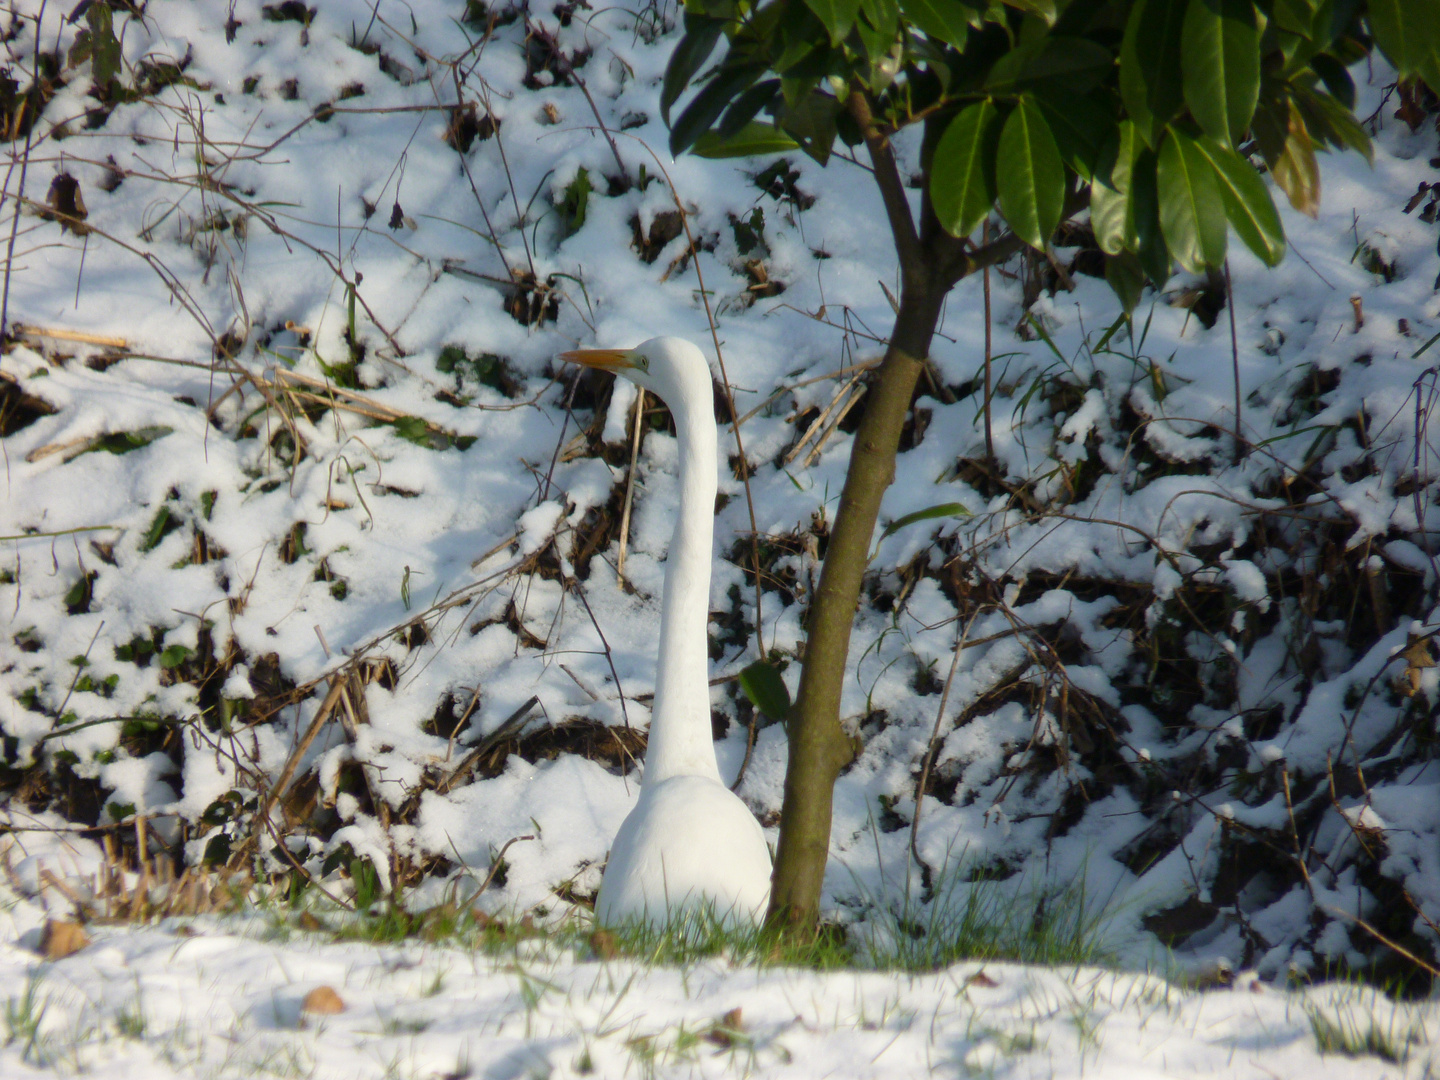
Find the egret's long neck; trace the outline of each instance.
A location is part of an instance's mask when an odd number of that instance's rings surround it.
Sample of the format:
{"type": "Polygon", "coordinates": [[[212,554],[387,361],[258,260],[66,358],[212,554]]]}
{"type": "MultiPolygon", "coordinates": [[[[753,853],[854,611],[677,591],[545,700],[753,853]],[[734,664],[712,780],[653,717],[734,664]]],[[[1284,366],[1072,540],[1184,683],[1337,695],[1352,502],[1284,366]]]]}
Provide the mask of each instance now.
{"type": "Polygon", "coordinates": [[[649,785],[676,775],[701,775],[719,779],[710,720],[707,635],[717,470],[717,437],[707,378],[701,401],[668,402],[676,422],[679,452],[680,504],[667,558],[663,592],[657,677],[644,780],[649,785]]]}

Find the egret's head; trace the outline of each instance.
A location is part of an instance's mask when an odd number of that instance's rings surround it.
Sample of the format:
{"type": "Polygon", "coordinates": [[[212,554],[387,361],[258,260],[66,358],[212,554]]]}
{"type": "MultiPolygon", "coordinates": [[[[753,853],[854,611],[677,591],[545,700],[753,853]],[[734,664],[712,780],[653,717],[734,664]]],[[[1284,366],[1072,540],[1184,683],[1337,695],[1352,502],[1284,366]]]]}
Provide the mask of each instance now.
{"type": "Polygon", "coordinates": [[[703,353],[689,341],[673,337],[662,337],[649,340],[631,349],[582,349],[560,353],[561,360],[615,373],[658,396],[674,411],[693,405],[711,409],[711,374],[703,353]]]}

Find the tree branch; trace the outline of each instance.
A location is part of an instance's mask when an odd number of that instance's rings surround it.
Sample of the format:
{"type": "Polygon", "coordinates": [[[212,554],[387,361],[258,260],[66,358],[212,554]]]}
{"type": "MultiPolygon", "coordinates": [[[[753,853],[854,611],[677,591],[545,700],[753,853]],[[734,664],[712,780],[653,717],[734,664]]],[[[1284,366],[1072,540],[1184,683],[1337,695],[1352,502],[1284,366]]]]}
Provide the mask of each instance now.
{"type": "Polygon", "coordinates": [[[878,128],[866,95],[858,87],[851,90],[845,105],[862,132],[872,161],[874,176],[882,196],[903,274],[907,276],[923,270],[924,257],[889,138],[878,128]]]}

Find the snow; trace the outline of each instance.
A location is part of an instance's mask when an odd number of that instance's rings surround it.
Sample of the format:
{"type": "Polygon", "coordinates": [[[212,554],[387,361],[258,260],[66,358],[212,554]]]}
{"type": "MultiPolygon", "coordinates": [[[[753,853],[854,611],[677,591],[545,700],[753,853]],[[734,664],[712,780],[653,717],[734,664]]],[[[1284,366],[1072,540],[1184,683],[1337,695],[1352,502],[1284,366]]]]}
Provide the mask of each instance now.
{"type": "Polygon", "coordinates": [[[594,956],[588,949],[533,938],[478,952],[415,942],[390,947],[338,942],[285,929],[283,921],[261,916],[172,920],[155,927],[94,927],[92,944],[67,958],[45,963],[32,950],[45,914],[39,905],[8,893],[0,907],[0,975],[13,1025],[33,1015],[36,1028],[0,1045],[0,1073],[17,1078],[77,1074],[106,1078],[283,1075],[326,1077],[599,1076],[922,1077],[953,1071],[1024,1077],[1180,1078],[1320,1075],[1368,1080],[1429,1075],[1440,1024],[1433,1006],[1396,1004],[1375,992],[1341,984],[1290,992],[1240,971],[1229,988],[1188,991],[1153,974],[968,962],[917,975],[738,967],[721,958],[678,969],[594,956]],[[1367,1037],[1402,1061],[1323,1052],[1315,1031],[1326,1027],[1367,1037]],[[344,1011],[320,1016],[304,1011],[305,996],[323,985],[338,993],[344,1011]]]}
{"type": "MultiPolygon", "coordinates": [[[[231,43],[221,0],[152,0],[143,19],[122,17],[126,58],[192,56],[182,82],[36,151],[26,192],[36,200],[63,167],[83,186],[90,237],[24,216],[9,291],[12,320],[127,340],[125,359],[85,344],[33,337],[0,356],[0,375],[53,410],[5,437],[0,526],[0,746],[7,771],[68,769],[106,825],[143,815],[195,863],[215,838],[238,838],[319,710],[331,673],[354,663],[354,735],[330,722],[296,764],[317,800],[291,827],[297,857],[331,888],[350,886],[336,854],[367,856],[385,883],[397,862],[444,864],[421,894],[482,882],[503,848],[506,867],[477,902],[487,911],[585,917],[556,893],[587,899],[642,777],[612,759],[534,747],[565,722],[646,730],[678,451],[662,417],[646,421],[622,578],[617,524],[590,552],[585,543],[624,497],[633,388],[572,382],[553,358],[564,349],[684,335],[730,378],[742,425],[755,526],[777,554],[757,613],[749,569],[750,508],[723,424],[710,627],[712,679],[735,674],[756,657],[755,623],[793,694],[822,531],[834,520],[852,436],[837,428],[813,461],[783,457],[890,325],[894,258],[879,200],[863,170],[790,156],[795,197],[761,194],[757,162],[669,160],[657,86],[676,36],[673,9],[567,11],[538,0],[530,16],[572,56],[629,172],[650,182],[607,194],[616,161],[578,84],[527,67],[523,19],[482,40],[438,0],[415,0],[403,15],[352,0],[324,4],[307,27],[264,19],[258,0],[238,0],[231,43]],[[427,422],[430,441],[344,409],[263,407],[292,373],[323,383],[349,357],[347,285],[357,283],[358,393],[366,404],[427,422]],[[501,125],[462,156],[444,140],[456,87],[446,62],[476,44],[465,97],[501,125]],[[485,769],[444,792],[436,784],[534,694],[540,703],[485,769]],[[679,198],[701,250],[676,235],[649,264],[631,247],[679,198]],[[513,318],[515,275],[533,275],[559,302],[554,320],[513,318]],[[584,224],[568,235],[554,204],[583,167],[593,186],[584,224]],[[743,261],[758,254],[784,294],[756,300],[743,261]],[[236,371],[210,370],[216,335],[243,335],[236,371]],[[734,224],[760,210],[764,248],[743,253],[734,224]],[[515,396],[479,374],[484,356],[502,359],[515,396]],[[127,432],[150,440],[124,454],[94,444],[127,432]],[[436,367],[447,345],[474,367],[436,367]],[[107,192],[108,157],[127,175],[107,192]]],[[[1329,154],[1319,218],[1282,211],[1292,251],[1274,272],[1232,244],[1238,362],[1225,313],[1212,329],[1170,301],[1196,283],[1180,277],[1099,347],[1118,310],[1104,282],[1085,277],[1031,307],[1055,347],[1012,331],[1024,316],[1020,282],[994,272],[995,451],[1014,499],[961,467],[983,453],[979,395],[917,401],[930,426],[899,458],[880,521],[955,502],[972,516],[921,520],[878,541],[842,689],[842,722],[865,748],[838,783],[823,907],[862,931],[907,894],[909,824],[927,864],[1014,874],[1012,895],[1079,882],[1103,901],[1116,961],[1135,972],[1167,955],[1151,917],[1208,903],[1208,922],[1173,943],[1176,967],[1243,970],[1235,989],[1191,994],[1148,975],[988,966],[919,976],[657,969],[578,956],[535,958],[542,1004],[524,1007],[531,975],[441,948],[372,949],[299,936],[288,946],[241,924],[96,929],[93,950],[45,967],[32,954],[42,867],[74,884],[94,874],[101,853],[51,809],[1,839],[20,890],[0,915],[5,987],[38,978],[59,1067],[165,1076],[292,1061],[323,1074],[575,1071],[587,1052],[599,1075],[642,1068],[634,1035],[654,1035],[666,1070],[739,1069],[739,1047],[675,1049],[736,1005],[748,1019],[743,1065],[763,1074],[907,1075],[934,1067],[1022,1075],[1410,1075],[1423,1065],[1318,1055],[1312,1010],[1408,1028],[1410,1013],[1345,986],[1286,992],[1285,979],[1371,965],[1384,951],[1335,910],[1366,918],[1402,889],[1405,939],[1432,957],[1440,946],[1440,782],[1429,759],[1440,673],[1406,659],[1411,641],[1437,631],[1434,359],[1414,353],[1440,329],[1435,225],[1402,206],[1434,171],[1435,133],[1394,121],[1382,64],[1356,70],[1360,116],[1375,112],[1376,164],[1329,154]],[[293,1026],[303,989],[330,978],[355,1008],[306,1031],[293,1026]],[[154,1007],[154,1040],[119,1037],[114,1017],[154,1007]],[[938,686],[973,613],[938,729],[938,686]],[[1355,257],[1358,242],[1399,269],[1391,282],[1355,257]],[[1292,860],[1294,820],[1304,825],[1308,881],[1292,860]],[[1237,361],[1245,455],[1232,454],[1237,361]],[[934,732],[932,787],[915,790],[934,732]]],[[[788,747],[783,726],[758,721],[731,681],[712,687],[721,768],[775,844],[788,747]]],[[[931,359],[952,386],[976,377],[985,335],[978,282],[951,295],[931,359]]],[[[47,107],[50,121],[94,107],[83,68],[47,107]]],[[[42,1069],[22,1041],[0,1048],[4,1076],[42,1069]]],[[[66,51],[79,28],[47,8],[44,40],[66,51]]],[[[920,146],[902,135],[896,151],[913,170],[920,146]]],[[[289,870],[266,839],[265,867],[289,870]]]]}

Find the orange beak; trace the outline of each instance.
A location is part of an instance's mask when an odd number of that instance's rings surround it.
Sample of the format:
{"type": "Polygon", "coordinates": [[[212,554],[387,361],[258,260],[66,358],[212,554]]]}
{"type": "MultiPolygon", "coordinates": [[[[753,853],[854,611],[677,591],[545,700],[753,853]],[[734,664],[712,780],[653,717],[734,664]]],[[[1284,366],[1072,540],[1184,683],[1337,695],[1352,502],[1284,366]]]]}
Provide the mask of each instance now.
{"type": "Polygon", "coordinates": [[[593,368],[617,373],[636,366],[630,358],[631,350],[615,349],[580,349],[559,353],[561,361],[574,363],[593,368]]]}

